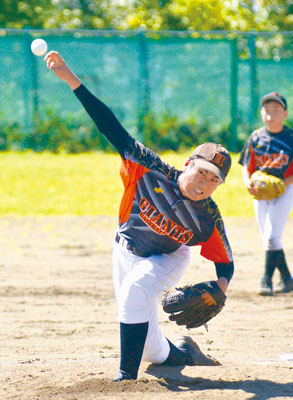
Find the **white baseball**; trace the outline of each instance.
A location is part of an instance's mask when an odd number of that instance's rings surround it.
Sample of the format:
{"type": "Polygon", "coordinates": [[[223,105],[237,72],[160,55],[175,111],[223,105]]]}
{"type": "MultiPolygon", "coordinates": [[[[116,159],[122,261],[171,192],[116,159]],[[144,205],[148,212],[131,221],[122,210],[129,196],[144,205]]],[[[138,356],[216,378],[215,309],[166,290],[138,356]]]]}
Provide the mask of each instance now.
{"type": "Polygon", "coordinates": [[[41,39],[35,39],[31,44],[31,49],[34,55],[38,56],[42,56],[43,55],[47,52],[48,48],[48,46],[45,40],[41,39]]]}

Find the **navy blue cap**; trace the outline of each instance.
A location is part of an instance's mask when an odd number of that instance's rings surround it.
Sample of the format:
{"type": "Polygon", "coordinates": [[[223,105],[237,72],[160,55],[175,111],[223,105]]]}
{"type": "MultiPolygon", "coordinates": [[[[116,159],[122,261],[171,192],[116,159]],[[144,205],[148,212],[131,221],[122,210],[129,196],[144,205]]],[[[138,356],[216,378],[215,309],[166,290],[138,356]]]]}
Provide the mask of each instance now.
{"type": "Polygon", "coordinates": [[[262,105],[269,101],[273,101],[277,102],[282,105],[285,110],[287,110],[287,102],[284,96],[283,96],[277,92],[272,92],[268,94],[264,95],[261,101],[261,105],[262,105]]]}

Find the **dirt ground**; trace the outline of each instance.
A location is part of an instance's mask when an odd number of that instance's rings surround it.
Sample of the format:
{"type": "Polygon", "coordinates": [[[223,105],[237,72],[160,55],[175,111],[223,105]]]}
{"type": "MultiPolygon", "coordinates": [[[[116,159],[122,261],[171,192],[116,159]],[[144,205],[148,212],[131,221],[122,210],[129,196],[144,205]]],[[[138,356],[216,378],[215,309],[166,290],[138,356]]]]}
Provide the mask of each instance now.
{"type": "MultiPolygon", "coordinates": [[[[225,223],[235,257],[235,274],[228,291],[228,298],[224,310],[208,324],[208,331],[203,327],[189,331],[168,321],[167,315],[160,311],[161,326],[166,336],[175,342],[180,335],[190,335],[199,345],[204,353],[216,358],[223,365],[208,367],[160,367],[142,362],[138,381],[115,383],[111,382],[119,366],[119,333],[111,277],[111,246],[117,218],[103,217],[6,217],[0,219],[0,350],[0,399],[45,400],[49,399],[80,400],[103,399],[216,399],[275,399],[292,399],[293,394],[293,292],[265,298],[256,294],[263,267],[263,254],[255,219],[226,218],[225,223]]],[[[191,263],[181,283],[189,283],[215,278],[214,265],[199,256],[198,249],[194,249],[191,263]]],[[[293,272],[293,222],[292,217],[286,227],[284,242],[288,264],[293,272]]],[[[274,277],[275,285],[279,279],[277,272],[274,277]]]]}

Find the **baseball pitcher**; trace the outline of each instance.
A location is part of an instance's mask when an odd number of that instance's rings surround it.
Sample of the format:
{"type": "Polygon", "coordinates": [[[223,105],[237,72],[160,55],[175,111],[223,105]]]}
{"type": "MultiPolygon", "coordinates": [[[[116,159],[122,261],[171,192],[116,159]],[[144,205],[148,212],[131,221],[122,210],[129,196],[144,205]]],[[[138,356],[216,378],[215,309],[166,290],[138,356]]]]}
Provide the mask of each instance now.
{"type": "Polygon", "coordinates": [[[231,159],[228,152],[221,144],[205,143],[195,148],[182,170],[178,170],[165,162],[155,153],[134,139],[121,125],[110,109],[89,91],[69,68],[58,52],[50,51],[45,58],[48,68],[68,84],[102,134],[111,142],[121,157],[121,176],[124,187],[124,191],[119,210],[119,221],[113,244],[113,279],[120,326],[120,344],[121,350],[120,367],[114,381],[132,380],[137,378],[141,360],[169,366],[200,365],[218,365],[217,361],[203,354],[196,343],[190,337],[182,336],[175,345],[165,337],[159,326],[157,309],[158,305],[158,298],[164,295],[163,306],[171,315],[169,319],[189,328],[203,325],[222,309],[226,297],[225,293],[234,271],[232,254],[219,211],[211,196],[220,184],[224,183],[231,165],[231,159]],[[201,255],[214,263],[218,280],[202,283],[197,287],[179,288],[176,293],[169,292],[181,278],[189,263],[191,246],[201,246],[201,255]]]}

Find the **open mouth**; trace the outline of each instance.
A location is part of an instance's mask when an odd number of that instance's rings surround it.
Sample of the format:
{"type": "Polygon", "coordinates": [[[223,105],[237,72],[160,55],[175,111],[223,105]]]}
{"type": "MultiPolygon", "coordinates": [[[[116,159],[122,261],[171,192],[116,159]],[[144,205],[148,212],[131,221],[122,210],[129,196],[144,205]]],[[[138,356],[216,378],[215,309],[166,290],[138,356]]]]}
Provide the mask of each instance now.
{"type": "Polygon", "coordinates": [[[195,187],[194,190],[197,194],[202,195],[203,194],[203,190],[202,192],[198,187],[195,187]]]}

